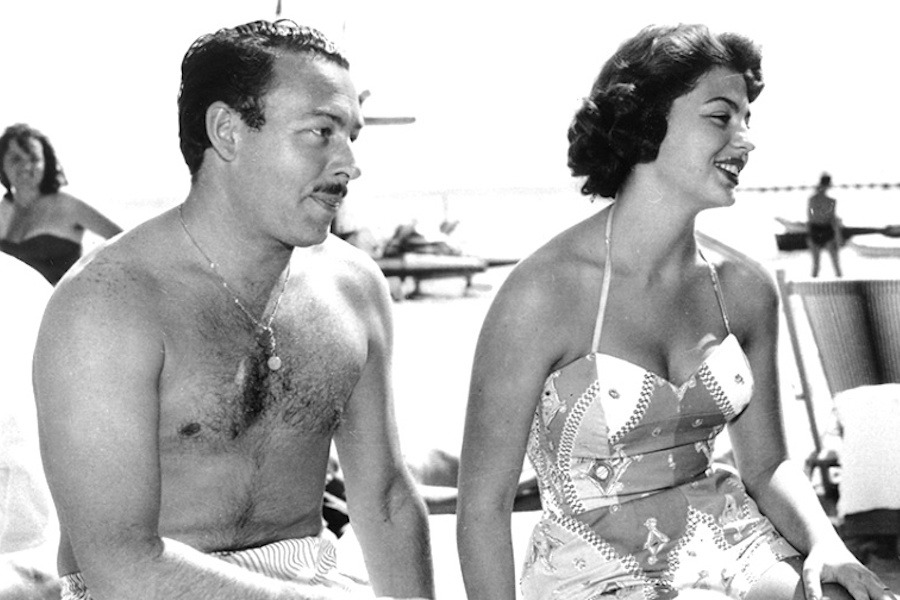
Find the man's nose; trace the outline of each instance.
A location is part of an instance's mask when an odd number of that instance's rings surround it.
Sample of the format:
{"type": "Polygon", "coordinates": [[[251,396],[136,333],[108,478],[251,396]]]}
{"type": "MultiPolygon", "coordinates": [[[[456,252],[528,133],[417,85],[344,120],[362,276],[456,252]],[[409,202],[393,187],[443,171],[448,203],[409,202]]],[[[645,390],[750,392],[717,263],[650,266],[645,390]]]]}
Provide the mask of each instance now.
{"type": "Polygon", "coordinates": [[[347,176],[348,180],[353,180],[357,178],[361,175],[361,171],[356,162],[355,156],[349,142],[345,142],[340,150],[335,157],[332,172],[337,175],[347,176]]]}

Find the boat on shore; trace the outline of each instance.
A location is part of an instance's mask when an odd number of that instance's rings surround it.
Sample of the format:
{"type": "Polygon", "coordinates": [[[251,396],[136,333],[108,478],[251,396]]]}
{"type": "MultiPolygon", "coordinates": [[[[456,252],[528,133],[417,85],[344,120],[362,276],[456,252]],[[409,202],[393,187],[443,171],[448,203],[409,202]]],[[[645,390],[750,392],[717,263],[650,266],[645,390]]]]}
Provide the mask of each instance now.
{"type": "MultiPolygon", "coordinates": [[[[889,238],[900,238],[900,225],[895,225],[876,227],[853,227],[841,225],[842,246],[852,242],[854,246],[863,256],[870,252],[869,256],[900,256],[900,242],[889,238]],[[866,240],[851,242],[851,238],[857,236],[864,236],[866,240]]],[[[775,234],[777,247],[781,251],[788,251],[807,250],[807,223],[803,221],[794,221],[777,217],[777,221],[783,226],[784,230],[775,234]]]]}

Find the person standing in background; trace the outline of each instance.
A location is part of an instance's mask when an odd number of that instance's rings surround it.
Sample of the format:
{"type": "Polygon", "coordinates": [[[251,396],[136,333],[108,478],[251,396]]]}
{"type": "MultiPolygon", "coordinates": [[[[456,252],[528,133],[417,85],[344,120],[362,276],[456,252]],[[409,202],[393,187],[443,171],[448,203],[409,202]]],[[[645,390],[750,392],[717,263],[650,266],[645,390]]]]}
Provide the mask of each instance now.
{"type": "Polygon", "coordinates": [[[820,269],[820,255],[823,248],[827,249],[829,254],[837,277],[842,277],[839,254],[843,241],[841,226],[841,222],[836,213],[836,200],[827,194],[832,184],[831,174],[823,173],[813,195],[809,198],[807,208],[807,243],[812,255],[812,278],[818,277],[820,269]]]}

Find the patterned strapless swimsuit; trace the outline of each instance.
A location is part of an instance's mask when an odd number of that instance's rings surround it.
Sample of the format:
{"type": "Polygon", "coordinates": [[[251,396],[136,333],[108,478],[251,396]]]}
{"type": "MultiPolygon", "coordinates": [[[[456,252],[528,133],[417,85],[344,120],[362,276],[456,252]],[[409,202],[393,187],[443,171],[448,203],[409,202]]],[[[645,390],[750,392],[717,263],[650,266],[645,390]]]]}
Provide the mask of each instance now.
{"type": "MultiPolygon", "coordinates": [[[[746,491],[738,475],[727,468],[715,468],[712,459],[715,436],[749,404],[754,383],[746,356],[730,328],[715,267],[708,265],[727,334],[686,381],[678,385],[629,361],[598,352],[612,269],[608,251],[591,353],[548,375],[532,424],[527,453],[538,476],[543,515],[533,532],[520,584],[526,600],[624,598],[631,599],[676,598],[680,589],[713,589],[740,600],[768,567],[798,552],[775,531],[746,491]]],[[[607,223],[607,241],[613,217],[611,208],[607,223]]]]}

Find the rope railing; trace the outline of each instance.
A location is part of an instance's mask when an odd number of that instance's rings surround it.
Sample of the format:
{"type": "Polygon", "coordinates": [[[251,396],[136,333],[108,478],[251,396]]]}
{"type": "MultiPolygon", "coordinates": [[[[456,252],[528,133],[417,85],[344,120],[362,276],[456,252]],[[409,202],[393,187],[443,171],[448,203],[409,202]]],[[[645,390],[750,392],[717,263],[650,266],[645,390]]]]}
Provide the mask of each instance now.
{"type": "MultiPolygon", "coordinates": [[[[785,192],[796,191],[813,190],[817,189],[818,185],[788,185],[785,186],[738,187],[736,191],[743,192],[785,192]]],[[[839,189],[882,189],[887,190],[889,189],[900,188],[900,182],[896,183],[861,183],[839,184],[833,184],[829,187],[839,189]]]]}

